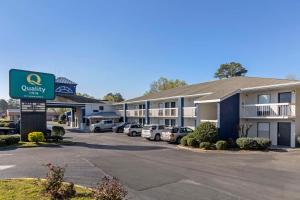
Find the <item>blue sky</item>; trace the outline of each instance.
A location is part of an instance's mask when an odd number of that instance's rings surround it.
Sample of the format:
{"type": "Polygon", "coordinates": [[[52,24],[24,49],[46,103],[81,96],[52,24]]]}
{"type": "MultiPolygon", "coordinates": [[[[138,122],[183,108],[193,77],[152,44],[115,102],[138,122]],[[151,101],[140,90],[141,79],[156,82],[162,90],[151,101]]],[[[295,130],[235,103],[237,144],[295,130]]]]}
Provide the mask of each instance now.
{"type": "Polygon", "coordinates": [[[290,74],[300,79],[300,0],[225,0],[109,0],[48,0],[0,0],[0,98],[8,98],[8,69],[13,68],[27,69],[53,73],[59,76],[65,76],[78,83],[78,91],[90,94],[98,98],[109,92],[120,92],[127,98],[138,96],[142,94],[149,88],[149,84],[161,76],[174,79],[182,79],[191,84],[213,79],[214,73],[220,64],[232,61],[241,62],[249,71],[248,76],[257,76],[283,78],[290,74]]]}

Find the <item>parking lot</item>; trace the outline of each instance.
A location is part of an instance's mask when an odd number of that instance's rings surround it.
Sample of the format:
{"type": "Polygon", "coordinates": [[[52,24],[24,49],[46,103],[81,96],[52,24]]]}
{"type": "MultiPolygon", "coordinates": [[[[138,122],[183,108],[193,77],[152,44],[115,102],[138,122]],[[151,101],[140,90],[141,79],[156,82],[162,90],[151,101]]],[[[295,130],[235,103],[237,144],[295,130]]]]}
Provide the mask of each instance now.
{"type": "Polygon", "coordinates": [[[190,151],[179,149],[174,145],[163,142],[153,142],[145,140],[140,137],[128,137],[122,134],[107,133],[66,133],[67,139],[76,142],[71,145],[56,147],[46,147],[0,150],[0,178],[25,177],[44,177],[47,169],[42,165],[50,162],[56,164],[67,167],[66,177],[68,181],[73,181],[77,184],[88,186],[94,186],[104,175],[117,176],[129,191],[128,199],[170,199],[174,200],[185,199],[290,199],[299,199],[300,189],[300,151],[286,152],[220,152],[216,151],[195,153],[190,151]]]}

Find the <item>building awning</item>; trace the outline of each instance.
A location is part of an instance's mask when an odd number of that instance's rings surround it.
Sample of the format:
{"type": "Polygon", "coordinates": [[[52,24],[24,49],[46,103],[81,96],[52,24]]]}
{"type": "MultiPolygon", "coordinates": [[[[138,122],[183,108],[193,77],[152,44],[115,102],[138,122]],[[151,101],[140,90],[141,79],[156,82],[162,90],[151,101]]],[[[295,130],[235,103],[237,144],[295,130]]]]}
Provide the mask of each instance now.
{"type": "Polygon", "coordinates": [[[121,117],[121,116],[114,112],[95,112],[93,113],[89,114],[91,115],[86,115],[85,118],[90,118],[88,119],[95,118],[117,118],[117,119],[121,117]]]}

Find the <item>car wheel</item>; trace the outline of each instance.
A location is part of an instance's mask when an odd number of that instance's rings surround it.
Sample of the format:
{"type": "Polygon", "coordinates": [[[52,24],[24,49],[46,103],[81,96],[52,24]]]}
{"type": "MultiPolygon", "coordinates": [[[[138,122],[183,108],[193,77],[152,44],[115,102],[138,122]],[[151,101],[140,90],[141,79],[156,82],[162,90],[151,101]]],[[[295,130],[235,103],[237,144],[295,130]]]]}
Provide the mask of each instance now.
{"type": "Polygon", "coordinates": [[[100,133],[101,131],[102,130],[98,127],[97,126],[94,130],[94,133],[100,133]]]}
{"type": "Polygon", "coordinates": [[[131,133],[133,137],[137,136],[137,132],[135,131],[134,131],[131,133]]]}
{"type": "Polygon", "coordinates": [[[178,137],[176,140],[176,144],[180,144],[181,138],[182,137],[178,137]]]}
{"type": "Polygon", "coordinates": [[[154,140],[156,141],[160,141],[161,139],[160,134],[156,134],[154,140]]]}

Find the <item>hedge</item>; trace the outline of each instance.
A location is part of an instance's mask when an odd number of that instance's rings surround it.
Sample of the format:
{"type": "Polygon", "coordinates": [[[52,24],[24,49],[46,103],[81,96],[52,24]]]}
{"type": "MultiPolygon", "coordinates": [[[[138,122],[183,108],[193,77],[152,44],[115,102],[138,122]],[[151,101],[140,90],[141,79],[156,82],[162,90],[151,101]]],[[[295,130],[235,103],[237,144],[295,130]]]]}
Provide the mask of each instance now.
{"type": "Polygon", "coordinates": [[[216,127],[213,123],[209,122],[205,122],[205,123],[200,124],[200,126],[198,126],[192,134],[198,141],[199,143],[204,142],[215,143],[217,141],[218,137],[218,132],[216,127]]]}
{"type": "Polygon", "coordinates": [[[193,147],[198,147],[199,145],[199,144],[196,138],[188,138],[187,141],[187,145],[193,147]]]}
{"type": "Polygon", "coordinates": [[[225,141],[221,140],[217,142],[216,145],[215,144],[217,150],[226,150],[228,146],[227,142],[225,141]]]}
{"type": "Polygon", "coordinates": [[[20,135],[0,135],[0,146],[6,146],[15,144],[19,144],[18,143],[20,140],[20,135]]]}
{"type": "Polygon", "coordinates": [[[242,138],[238,138],[236,141],[237,144],[240,149],[247,150],[264,150],[268,149],[271,145],[271,141],[269,139],[263,138],[254,138],[244,137],[242,138]]]}
{"type": "Polygon", "coordinates": [[[201,142],[199,146],[200,148],[208,150],[211,149],[211,143],[207,142],[201,142]]]}
{"type": "Polygon", "coordinates": [[[187,146],[187,139],[190,137],[187,136],[185,136],[181,138],[180,142],[182,146],[187,146]]]}
{"type": "Polygon", "coordinates": [[[28,134],[28,141],[30,142],[34,142],[36,143],[45,141],[44,133],[40,132],[32,132],[28,134]]]}
{"type": "Polygon", "coordinates": [[[53,126],[52,129],[52,134],[50,135],[55,136],[61,137],[65,135],[65,129],[63,127],[59,126],[53,126]]]}

